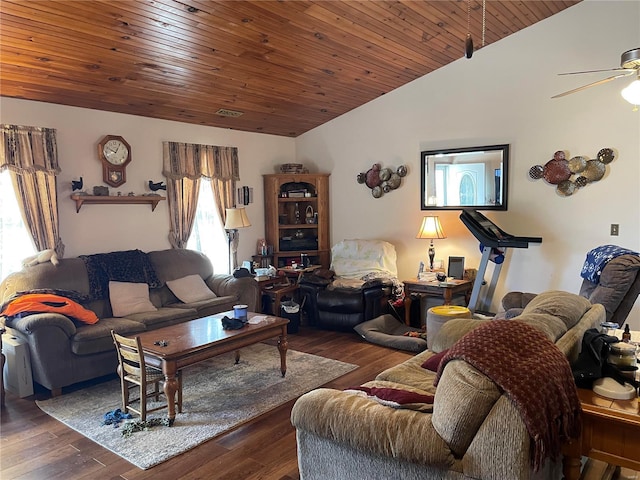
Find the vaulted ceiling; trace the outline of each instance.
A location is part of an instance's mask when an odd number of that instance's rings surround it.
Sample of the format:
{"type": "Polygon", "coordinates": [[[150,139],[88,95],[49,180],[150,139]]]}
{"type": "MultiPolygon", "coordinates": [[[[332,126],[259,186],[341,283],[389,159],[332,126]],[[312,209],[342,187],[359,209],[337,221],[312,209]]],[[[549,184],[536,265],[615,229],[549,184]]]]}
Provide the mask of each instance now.
{"type": "Polygon", "coordinates": [[[483,1],[350,0],[292,1],[261,0],[251,1],[159,0],[1,0],[0,5],[0,95],[211,126],[294,137],[464,56],[466,35],[470,32],[476,49],[493,43],[581,1],[487,1],[483,12],[483,1]],[[241,116],[225,116],[239,111],[241,116]]]}

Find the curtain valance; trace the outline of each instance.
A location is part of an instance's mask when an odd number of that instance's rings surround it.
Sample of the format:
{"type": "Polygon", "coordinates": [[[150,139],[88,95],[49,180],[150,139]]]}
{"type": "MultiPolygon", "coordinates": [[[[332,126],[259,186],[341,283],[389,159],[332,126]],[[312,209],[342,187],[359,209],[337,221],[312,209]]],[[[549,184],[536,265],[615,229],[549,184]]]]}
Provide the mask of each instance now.
{"type": "Polygon", "coordinates": [[[239,170],[238,151],[237,147],[224,147],[208,145],[173,142],[163,142],[163,175],[168,178],[188,178],[193,180],[203,177],[221,180],[239,180],[239,170]]]}
{"type": "Polygon", "coordinates": [[[25,126],[2,124],[0,128],[0,171],[7,169],[17,173],[31,173],[39,171],[52,175],[57,175],[60,171],[57,154],[56,130],[52,128],[25,126]]]}

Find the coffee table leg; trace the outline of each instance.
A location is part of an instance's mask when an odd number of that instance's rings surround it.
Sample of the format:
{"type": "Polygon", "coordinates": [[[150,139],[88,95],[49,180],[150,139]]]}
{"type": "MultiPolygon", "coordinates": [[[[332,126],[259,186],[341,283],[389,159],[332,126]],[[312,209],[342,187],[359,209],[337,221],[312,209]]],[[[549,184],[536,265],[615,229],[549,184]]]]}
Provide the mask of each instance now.
{"type": "Polygon", "coordinates": [[[278,349],[280,353],[281,369],[282,377],[284,377],[286,373],[286,354],[288,346],[286,330],[286,325],[282,327],[282,332],[278,340],[278,349]]]}
{"type": "Polygon", "coordinates": [[[167,401],[169,426],[173,425],[176,416],[175,407],[175,396],[178,389],[179,383],[176,377],[176,364],[171,364],[163,363],[163,372],[165,376],[165,380],[163,388],[167,401]]]}
{"type": "Polygon", "coordinates": [[[238,364],[240,360],[240,350],[236,350],[235,353],[235,364],[238,364]]]}

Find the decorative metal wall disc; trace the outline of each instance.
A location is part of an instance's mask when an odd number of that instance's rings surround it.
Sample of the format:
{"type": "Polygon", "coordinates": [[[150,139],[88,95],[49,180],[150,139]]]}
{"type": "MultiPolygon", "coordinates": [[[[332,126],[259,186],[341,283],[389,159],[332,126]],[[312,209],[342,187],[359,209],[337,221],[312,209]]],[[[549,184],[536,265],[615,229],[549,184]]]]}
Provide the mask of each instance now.
{"type": "Polygon", "coordinates": [[[541,179],[543,176],[543,170],[544,170],[542,165],[535,165],[530,168],[529,173],[530,178],[537,180],[537,179],[541,179]]]}
{"type": "Polygon", "coordinates": [[[585,168],[587,163],[587,158],[586,158],[582,156],[578,156],[571,158],[569,161],[569,168],[572,173],[578,173],[582,172],[585,168]]]}
{"type": "Polygon", "coordinates": [[[576,186],[573,181],[567,180],[566,180],[559,183],[556,188],[557,192],[557,193],[563,196],[569,196],[573,194],[576,188],[576,186]]]}
{"type": "Polygon", "coordinates": [[[615,155],[612,149],[608,148],[604,148],[599,151],[597,155],[597,159],[601,161],[602,163],[607,164],[611,163],[615,157],[615,155]]]}
{"type": "Polygon", "coordinates": [[[559,160],[554,159],[546,163],[543,170],[543,177],[548,183],[556,185],[563,181],[568,180],[571,175],[568,165],[567,161],[563,159],[559,160]]]}
{"type": "Polygon", "coordinates": [[[613,149],[609,148],[603,148],[598,151],[596,159],[589,159],[583,156],[574,156],[570,160],[566,160],[566,156],[564,151],[555,151],[553,159],[548,161],[544,166],[539,165],[535,165],[530,168],[528,172],[529,177],[535,180],[542,178],[548,183],[556,186],[556,192],[562,196],[570,196],[577,190],[602,179],[606,173],[606,166],[614,160],[616,155],[613,149]]]}
{"type": "Polygon", "coordinates": [[[583,173],[581,174],[585,177],[591,182],[597,181],[601,179],[605,174],[606,168],[605,164],[598,160],[589,160],[583,173]]]}

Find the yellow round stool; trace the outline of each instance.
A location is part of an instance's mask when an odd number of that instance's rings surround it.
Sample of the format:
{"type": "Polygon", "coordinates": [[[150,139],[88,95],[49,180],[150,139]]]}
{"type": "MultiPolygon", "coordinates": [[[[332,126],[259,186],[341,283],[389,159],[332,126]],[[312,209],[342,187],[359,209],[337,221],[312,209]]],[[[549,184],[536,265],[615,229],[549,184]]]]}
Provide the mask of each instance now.
{"type": "Polygon", "coordinates": [[[427,346],[430,350],[434,338],[444,323],[449,320],[456,318],[472,318],[471,312],[467,307],[452,305],[444,305],[430,308],[427,312],[426,324],[427,340],[427,346]]]}

